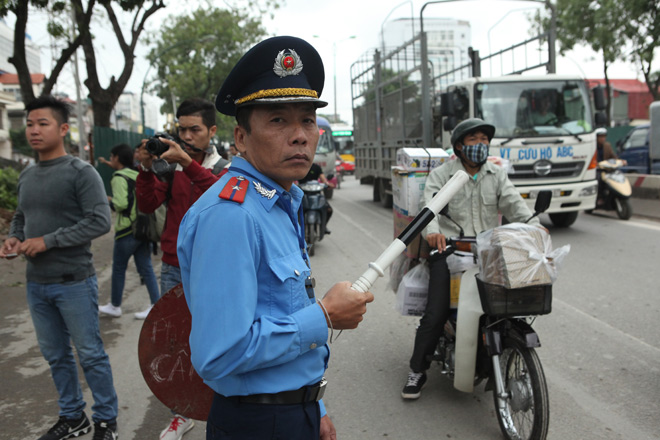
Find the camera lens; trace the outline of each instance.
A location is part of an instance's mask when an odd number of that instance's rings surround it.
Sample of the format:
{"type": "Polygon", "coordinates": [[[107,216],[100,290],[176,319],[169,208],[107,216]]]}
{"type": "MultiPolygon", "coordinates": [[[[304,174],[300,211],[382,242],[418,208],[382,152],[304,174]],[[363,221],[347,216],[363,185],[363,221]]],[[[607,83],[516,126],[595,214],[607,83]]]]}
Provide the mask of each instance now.
{"type": "Polygon", "coordinates": [[[147,141],[146,146],[147,151],[152,155],[159,156],[168,150],[169,146],[163,142],[157,137],[153,137],[147,141]]]}

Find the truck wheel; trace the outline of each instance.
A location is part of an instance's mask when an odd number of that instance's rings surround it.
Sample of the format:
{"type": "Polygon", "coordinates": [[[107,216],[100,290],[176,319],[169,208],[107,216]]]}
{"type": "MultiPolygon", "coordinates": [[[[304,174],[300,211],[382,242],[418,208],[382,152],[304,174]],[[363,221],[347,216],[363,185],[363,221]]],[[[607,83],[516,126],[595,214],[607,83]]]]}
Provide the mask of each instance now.
{"type": "Polygon", "coordinates": [[[386,190],[386,179],[379,179],[378,183],[379,199],[381,203],[384,208],[392,208],[393,204],[393,198],[392,194],[388,194],[386,190]]]}
{"type": "Polygon", "coordinates": [[[380,187],[379,189],[380,183],[380,179],[376,179],[373,184],[373,191],[372,198],[374,202],[379,202],[381,201],[380,192],[380,187]]]}
{"type": "Polygon", "coordinates": [[[576,220],[578,216],[578,211],[571,212],[548,214],[552,222],[556,227],[563,228],[571,226],[576,220]]]}

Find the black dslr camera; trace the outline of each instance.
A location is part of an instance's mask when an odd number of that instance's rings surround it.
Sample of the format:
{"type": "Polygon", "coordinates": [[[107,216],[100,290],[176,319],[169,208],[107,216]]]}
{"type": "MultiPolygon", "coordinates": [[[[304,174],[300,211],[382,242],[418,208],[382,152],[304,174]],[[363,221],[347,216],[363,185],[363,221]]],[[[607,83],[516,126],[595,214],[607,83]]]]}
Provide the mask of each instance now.
{"type": "Polygon", "coordinates": [[[149,139],[146,144],[145,147],[150,154],[158,157],[158,159],[154,159],[152,163],[152,171],[157,175],[164,175],[174,170],[177,164],[171,164],[159,157],[169,149],[169,145],[163,142],[161,138],[173,141],[181,145],[180,139],[172,136],[166,132],[159,132],[149,139]]]}
{"type": "Polygon", "coordinates": [[[179,143],[178,139],[176,139],[166,132],[158,132],[152,137],[148,140],[146,144],[146,148],[149,153],[158,157],[162,154],[169,149],[169,145],[161,141],[161,138],[173,141],[179,143]]]}

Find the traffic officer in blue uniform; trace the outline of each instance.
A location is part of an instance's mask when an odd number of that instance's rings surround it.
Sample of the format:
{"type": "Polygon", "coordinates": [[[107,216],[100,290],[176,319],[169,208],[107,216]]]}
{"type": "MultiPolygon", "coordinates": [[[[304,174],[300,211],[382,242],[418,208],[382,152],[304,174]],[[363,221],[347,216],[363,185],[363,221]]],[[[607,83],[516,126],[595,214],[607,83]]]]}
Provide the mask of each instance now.
{"type": "Polygon", "coordinates": [[[315,110],[328,104],[319,99],[324,83],[324,69],[319,54],[306,41],[293,37],[274,37],[261,42],[248,51],[234,67],[218,93],[215,106],[221,113],[237,117],[233,140],[241,155],[234,158],[228,172],[189,209],[179,228],[178,253],[186,299],[192,315],[190,342],[192,363],[199,375],[216,392],[207,425],[207,439],[336,439],[335,429],[321,401],[326,383],[323,377],[329,358],[329,344],[334,330],[356,328],[374,295],[352,291],[350,282],[338,282],[320,300],[315,297],[304,237],[301,203],[302,191],[292,183],[306,175],[312,164],[319,136],[315,110]]]}

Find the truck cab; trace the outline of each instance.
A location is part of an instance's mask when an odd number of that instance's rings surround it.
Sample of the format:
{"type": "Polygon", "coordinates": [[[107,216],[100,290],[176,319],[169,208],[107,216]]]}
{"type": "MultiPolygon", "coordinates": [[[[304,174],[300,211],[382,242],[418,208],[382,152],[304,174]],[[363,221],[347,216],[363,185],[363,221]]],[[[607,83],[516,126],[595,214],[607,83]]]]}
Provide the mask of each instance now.
{"type": "Polygon", "coordinates": [[[553,190],[552,202],[548,212],[554,225],[562,227],[570,226],[576,219],[579,211],[594,208],[597,198],[595,116],[592,112],[590,96],[584,80],[573,76],[557,75],[530,76],[526,75],[511,75],[506,77],[484,78],[474,77],[451,85],[441,96],[441,113],[443,117],[442,147],[448,149],[452,147],[449,143],[450,133],[458,122],[471,117],[478,117],[496,126],[496,133],[490,145],[490,155],[502,158],[509,177],[532,210],[538,191],[553,190]]]}

